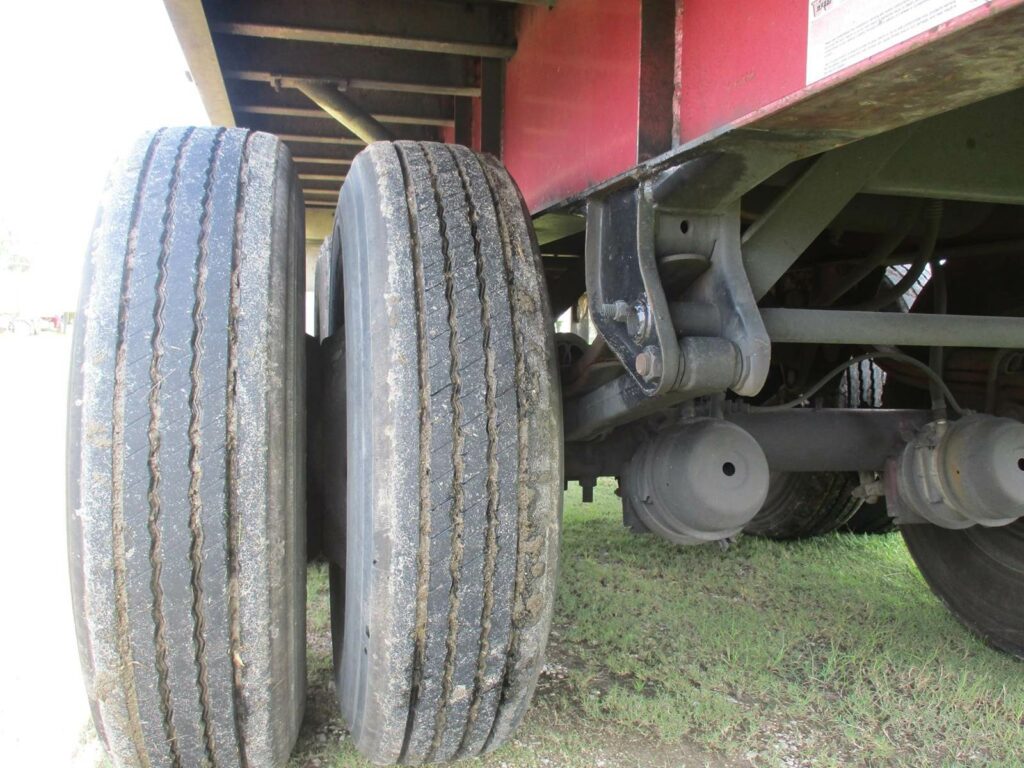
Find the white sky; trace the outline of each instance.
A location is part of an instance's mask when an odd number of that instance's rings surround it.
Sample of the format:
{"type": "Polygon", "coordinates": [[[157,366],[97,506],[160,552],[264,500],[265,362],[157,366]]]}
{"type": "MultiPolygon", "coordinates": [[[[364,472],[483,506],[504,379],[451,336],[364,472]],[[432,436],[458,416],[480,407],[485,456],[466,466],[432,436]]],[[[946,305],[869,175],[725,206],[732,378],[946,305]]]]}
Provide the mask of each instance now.
{"type": "Polygon", "coordinates": [[[33,292],[44,292],[54,312],[75,308],[82,263],[100,191],[111,164],[144,131],[164,125],[209,124],[196,89],[187,78],[185,62],[161,0],[58,0],[16,3],[0,0],[0,71],[5,76],[0,92],[0,231],[11,230],[23,253],[33,261],[33,292]]]}

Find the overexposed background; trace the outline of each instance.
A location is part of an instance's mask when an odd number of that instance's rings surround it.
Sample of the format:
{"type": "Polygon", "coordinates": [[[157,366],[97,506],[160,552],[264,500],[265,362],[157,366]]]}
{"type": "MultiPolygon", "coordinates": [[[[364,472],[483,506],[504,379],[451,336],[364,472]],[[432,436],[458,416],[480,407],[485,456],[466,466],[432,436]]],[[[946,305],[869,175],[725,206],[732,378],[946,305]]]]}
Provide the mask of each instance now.
{"type": "MultiPolygon", "coordinates": [[[[39,317],[75,310],[81,266],[99,195],[110,164],[144,131],[161,125],[206,124],[207,120],[161,0],[59,0],[47,3],[0,3],[0,69],[4,74],[0,128],[0,316],[39,317]]],[[[80,675],[72,622],[65,553],[64,460],[65,405],[71,330],[67,333],[42,332],[36,335],[0,334],[0,624],[0,766],[93,766],[100,757],[95,739],[87,739],[88,709],[80,675]]]]}

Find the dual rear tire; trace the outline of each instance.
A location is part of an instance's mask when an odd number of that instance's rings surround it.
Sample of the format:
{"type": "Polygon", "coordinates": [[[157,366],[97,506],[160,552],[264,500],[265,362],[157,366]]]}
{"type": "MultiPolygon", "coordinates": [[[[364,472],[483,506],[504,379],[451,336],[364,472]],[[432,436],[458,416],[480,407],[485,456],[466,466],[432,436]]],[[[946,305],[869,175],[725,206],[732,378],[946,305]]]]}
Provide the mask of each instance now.
{"type": "MultiPolygon", "coordinates": [[[[75,333],[69,406],[68,495],[69,553],[80,655],[96,728],[117,766],[278,766],[287,759],[299,730],[305,700],[306,422],[302,199],[288,150],[272,136],[230,129],[163,130],[145,139],[112,175],[94,228],[75,333]]],[[[355,159],[339,203],[336,226],[317,274],[316,400],[315,435],[335,449],[313,455],[314,498],[329,508],[319,547],[332,562],[331,594],[339,699],[357,747],[374,762],[418,764],[478,755],[507,741],[524,714],[541,668],[554,600],[562,489],[561,416],[553,330],[538,249],[519,192],[500,164],[461,148],[436,144],[378,143],[355,159]]]]}

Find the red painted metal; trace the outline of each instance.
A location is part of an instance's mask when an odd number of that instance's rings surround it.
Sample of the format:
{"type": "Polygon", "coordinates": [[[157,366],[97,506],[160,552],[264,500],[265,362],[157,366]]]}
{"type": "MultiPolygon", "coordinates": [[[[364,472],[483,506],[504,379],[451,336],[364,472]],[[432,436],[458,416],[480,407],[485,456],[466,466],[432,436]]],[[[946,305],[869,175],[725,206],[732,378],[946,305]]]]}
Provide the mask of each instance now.
{"type": "Polygon", "coordinates": [[[678,120],[680,141],[686,142],[734,121],[803,87],[806,59],[808,0],[759,0],[755,2],[724,2],[720,0],[686,0],[683,12],[676,18],[681,47],[677,52],[680,65],[680,87],[678,120]]]}
{"type": "MultiPolygon", "coordinates": [[[[676,140],[681,149],[716,142],[722,134],[741,127],[753,128],[767,140],[817,136],[812,151],[821,151],[1024,85],[1024,69],[1020,67],[1024,21],[1024,0],[993,0],[806,87],[808,0],[677,0],[675,79],[676,140]]],[[[641,0],[561,0],[554,9],[523,9],[518,24],[518,51],[508,64],[503,137],[504,159],[523,190],[530,209],[537,212],[636,167],[641,0]]]]}
{"type": "Polygon", "coordinates": [[[757,3],[726,3],[719,0],[688,0],[677,21],[683,43],[679,56],[681,61],[680,121],[680,144],[692,141],[728,125],[735,127],[755,121],[850,80],[860,73],[873,69],[972,26],[997,13],[1022,4],[1022,0],[994,0],[853,65],[806,87],[808,0],[761,0],[757,3]]]}
{"type": "Polygon", "coordinates": [[[528,205],[532,211],[636,165],[640,34],[640,0],[560,0],[553,9],[534,7],[522,9],[517,28],[517,52],[507,65],[505,86],[502,158],[523,191],[528,205]]]}

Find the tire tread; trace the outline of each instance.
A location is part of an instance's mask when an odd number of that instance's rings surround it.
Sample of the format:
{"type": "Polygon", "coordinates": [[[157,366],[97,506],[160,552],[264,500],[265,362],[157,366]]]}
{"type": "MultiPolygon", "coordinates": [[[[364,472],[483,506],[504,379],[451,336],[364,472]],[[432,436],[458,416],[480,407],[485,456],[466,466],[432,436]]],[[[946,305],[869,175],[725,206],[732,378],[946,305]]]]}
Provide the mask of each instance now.
{"type": "MultiPolygon", "coordinates": [[[[269,335],[297,327],[292,306],[274,318],[250,267],[267,256],[241,239],[240,227],[249,216],[271,229],[286,224],[280,208],[255,207],[245,191],[252,175],[264,178],[265,191],[281,195],[295,183],[290,161],[275,138],[237,129],[165,129],[142,141],[113,177],[97,220],[82,296],[83,330],[76,333],[69,421],[69,558],[80,568],[73,582],[73,600],[84,616],[77,626],[87,686],[98,731],[118,766],[269,766],[279,764],[291,749],[303,703],[290,693],[267,693],[259,676],[247,682],[239,664],[243,624],[251,622],[252,638],[280,633],[265,661],[245,651],[251,667],[280,664],[305,678],[291,637],[305,626],[283,625],[277,596],[272,611],[261,610],[261,598],[238,581],[238,512],[233,485],[253,475],[237,468],[236,399],[246,386],[239,373],[241,308],[245,307],[257,323],[265,317],[269,335]],[[285,724],[247,751],[245,714],[263,703],[270,704],[270,717],[285,724]],[[263,146],[263,162],[250,166],[252,144],[263,146]],[[106,438],[94,430],[103,418],[110,426],[106,438]],[[108,605],[113,608],[113,619],[96,614],[108,605]]],[[[302,447],[289,439],[282,454],[265,445],[263,462],[290,474],[302,447]]],[[[291,290],[301,290],[301,274],[282,251],[273,252],[291,290]]],[[[287,397],[297,378],[288,372],[276,391],[287,397]]],[[[294,399],[286,410],[296,416],[302,400],[294,399]]]]}
{"type": "MultiPolygon", "coordinates": [[[[396,750],[391,736],[377,732],[363,736],[363,720],[378,724],[384,717],[364,711],[372,694],[360,694],[354,686],[381,684],[357,680],[351,664],[341,663],[339,689],[359,749],[374,761],[420,764],[474,756],[500,743],[521,714],[521,688],[531,688],[539,670],[537,654],[515,660],[516,636],[528,614],[517,608],[529,599],[523,588],[531,557],[522,547],[524,533],[537,537],[527,518],[553,517],[558,504],[530,512],[520,488],[539,474],[524,446],[536,437],[527,429],[529,400],[522,395],[529,366],[547,366],[554,356],[545,344],[546,306],[533,301],[516,306],[516,290],[544,291],[541,283],[521,287],[522,274],[538,267],[511,263],[534,255],[530,244],[504,220],[509,201],[500,198],[490,168],[463,147],[428,143],[400,142],[371,147],[354,164],[353,178],[400,169],[402,201],[407,211],[414,306],[419,471],[418,520],[415,538],[415,618],[412,626],[412,663],[387,684],[391,689],[409,691],[403,733],[396,750]],[[523,338],[524,330],[541,339],[527,364],[523,338]]],[[[387,641],[387,626],[366,640],[370,648],[387,641]]],[[[355,653],[347,626],[345,654],[355,653]]],[[[557,536],[557,519],[542,533],[557,536]]],[[[393,700],[383,708],[396,712],[399,704],[393,700]]],[[[514,212],[521,216],[521,204],[517,196],[514,212]]],[[[537,387],[537,398],[551,393],[537,387]]],[[[539,611],[550,613],[550,599],[539,611]]]]}

